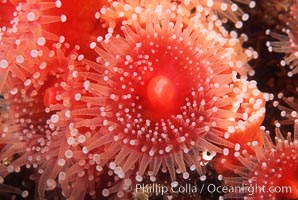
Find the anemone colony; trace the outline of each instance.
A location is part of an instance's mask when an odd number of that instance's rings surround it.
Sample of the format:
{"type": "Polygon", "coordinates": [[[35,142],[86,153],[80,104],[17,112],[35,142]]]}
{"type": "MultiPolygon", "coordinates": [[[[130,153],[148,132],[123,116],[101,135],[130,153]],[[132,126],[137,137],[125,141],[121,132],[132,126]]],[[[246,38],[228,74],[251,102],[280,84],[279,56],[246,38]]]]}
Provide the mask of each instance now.
{"type": "MultiPolygon", "coordinates": [[[[277,126],[276,130],[275,145],[271,139],[269,133],[264,130],[262,133],[264,141],[264,147],[259,147],[254,142],[250,144],[256,156],[243,152],[243,155],[239,156],[239,161],[244,165],[240,167],[236,166],[233,166],[233,171],[241,176],[239,177],[228,177],[224,178],[226,183],[240,186],[243,184],[255,186],[254,185],[264,186],[265,189],[272,188],[277,185],[284,186],[291,186],[292,190],[291,193],[287,192],[272,192],[264,193],[259,191],[255,192],[250,191],[249,199],[296,199],[298,194],[297,181],[297,170],[298,166],[297,157],[297,129],[298,124],[296,120],[294,129],[295,133],[294,137],[289,133],[286,139],[283,137],[280,131],[280,123],[275,124],[277,126]]],[[[247,193],[236,192],[226,195],[226,198],[245,197],[249,191],[247,187],[247,193]]]]}
{"type": "MultiPolygon", "coordinates": [[[[251,79],[255,72],[248,62],[258,58],[258,53],[250,47],[243,47],[248,35],[227,29],[232,26],[241,30],[250,16],[242,10],[253,9],[257,2],[246,0],[229,1],[223,0],[160,0],[76,1],[13,0],[0,2],[0,34],[0,114],[0,194],[3,198],[52,199],[145,199],[161,196],[155,193],[136,191],[136,184],[150,185],[154,183],[174,187],[184,182],[195,180],[205,181],[211,167],[218,173],[222,184],[250,186],[257,183],[266,187],[286,185],[292,188],[291,193],[230,192],[219,198],[236,198],[269,199],[298,198],[298,169],[297,152],[298,128],[297,115],[298,105],[293,97],[285,97],[281,92],[273,103],[285,118],[276,124],[275,134],[270,134],[262,125],[266,113],[265,102],[274,99],[274,94],[262,92],[257,88],[257,82],[251,79]],[[285,136],[280,127],[289,125],[296,128],[285,136]],[[13,175],[25,180],[20,184],[11,181],[13,175]],[[25,181],[30,180],[29,187],[25,181]]],[[[290,16],[283,34],[267,31],[272,37],[272,41],[267,43],[269,50],[286,54],[280,65],[290,67],[288,74],[293,79],[297,73],[297,2],[290,4],[290,16]]],[[[182,195],[173,196],[181,200],[182,195]]],[[[200,193],[189,197],[199,197],[200,193]]],[[[169,199],[172,194],[166,194],[169,199]]]]}

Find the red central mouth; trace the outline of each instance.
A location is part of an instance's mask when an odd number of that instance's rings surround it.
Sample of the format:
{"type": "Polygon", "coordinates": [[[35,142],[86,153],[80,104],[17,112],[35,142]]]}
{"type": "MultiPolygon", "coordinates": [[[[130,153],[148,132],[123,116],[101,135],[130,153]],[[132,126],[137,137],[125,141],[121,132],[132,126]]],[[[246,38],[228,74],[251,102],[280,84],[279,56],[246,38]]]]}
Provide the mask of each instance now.
{"type": "Polygon", "coordinates": [[[171,111],[173,109],[173,105],[175,102],[175,89],[173,84],[171,80],[170,80],[166,77],[161,75],[157,75],[150,80],[148,85],[147,88],[147,93],[148,99],[151,105],[152,109],[156,109],[156,110],[164,113],[165,112],[171,111]]]}

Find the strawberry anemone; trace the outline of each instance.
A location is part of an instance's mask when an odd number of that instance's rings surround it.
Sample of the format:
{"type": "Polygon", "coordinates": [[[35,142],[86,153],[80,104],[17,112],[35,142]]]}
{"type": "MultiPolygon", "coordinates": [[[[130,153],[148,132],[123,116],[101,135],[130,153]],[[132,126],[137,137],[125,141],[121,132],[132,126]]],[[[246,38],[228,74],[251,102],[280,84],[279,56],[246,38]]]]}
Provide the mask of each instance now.
{"type": "Polygon", "coordinates": [[[125,1],[121,1],[111,2],[111,5],[104,6],[99,10],[98,14],[103,21],[105,27],[108,27],[108,32],[105,36],[106,39],[112,36],[110,35],[115,35],[119,34],[119,35],[123,36],[123,32],[121,31],[121,27],[126,24],[132,25],[133,18],[137,17],[139,23],[143,26],[146,22],[146,14],[147,10],[154,10],[159,19],[163,19],[162,11],[171,10],[171,21],[175,21],[179,10],[181,16],[183,16],[183,23],[188,25],[191,16],[191,12],[185,8],[180,6],[176,3],[174,3],[168,0],[156,1],[147,1],[147,0],[139,2],[137,1],[123,0],[125,1]]]}
{"type": "Polygon", "coordinates": [[[291,77],[296,74],[298,73],[298,58],[298,27],[297,22],[298,14],[298,3],[296,2],[291,3],[293,4],[290,9],[290,16],[288,20],[287,21],[287,25],[288,27],[284,29],[283,30],[285,34],[273,33],[268,30],[266,34],[270,34],[273,38],[279,40],[277,41],[273,41],[267,42],[268,49],[270,52],[272,51],[280,53],[284,53],[285,55],[284,59],[281,62],[281,66],[284,66],[289,65],[290,69],[289,73],[288,71],[288,76],[291,77]]]}
{"type": "Polygon", "coordinates": [[[0,71],[1,73],[0,90],[5,86],[7,78],[13,81],[18,79],[24,82],[32,77],[39,68],[33,64],[39,62],[39,57],[50,52],[49,47],[49,41],[59,41],[63,44],[64,39],[59,37],[42,29],[42,25],[51,23],[64,21],[64,17],[47,15],[43,15],[43,11],[59,7],[58,3],[52,2],[47,2],[27,1],[18,4],[11,23],[12,25],[4,31],[1,38],[0,55],[0,71]]]}
{"type": "MultiPolygon", "coordinates": [[[[99,57],[93,62],[80,56],[80,64],[75,65],[68,78],[68,83],[65,88],[66,92],[61,95],[62,104],[67,109],[52,116],[53,124],[58,126],[66,121],[69,122],[67,141],[69,145],[77,149],[76,154],[85,156],[85,161],[96,156],[98,163],[86,168],[77,164],[77,170],[85,174],[87,169],[100,169],[107,165],[118,178],[130,181],[142,181],[144,175],[149,175],[153,181],[161,168],[168,172],[172,181],[176,180],[176,170],[180,171],[186,180],[189,176],[187,166],[192,170],[197,170],[200,175],[204,175],[204,168],[202,164],[201,152],[207,150],[222,153],[221,145],[233,148],[233,144],[224,139],[225,133],[237,126],[236,118],[243,118],[242,114],[226,108],[232,102],[237,102],[236,94],[227,98],[234,90],[233,82],[237,82],[237,73],[234,69],[237,61],[243,61],[237,59],[232,48],[221,48],[230,41],[220,35],[204,27],[197,18],[192,19],[189,25],[183,25],[183,19],[179,14],[175,22],[170,21],[171,11],[161,11],[164,17],[160,19],[152,10],[148,9],[145,18],[145,25],[139,23],[138,15],[131,20],[132,24],[127,24],[121,27],[124,37],[118,36],[112,36],[101,41],[102,48],[95,46],[95,51],[99,57]]],[[[108,196],[114,189],[103,189],[103,195],[108,196]]],[[[91,179],[88,185],[93,185],[95,180],[91,179]]],[[[64,173],[64,178],[68,180],[68,174],[64,173]]],[[[58,105],[52,105],[53,110],[58,105]]]]}
{"type": "Polygon", "coordinates": [[[243,24],[243,21],[247,21],[249,17],[249,15],[242,10],[237,3],[244,4],[242,5],[247,5],[251,8],[255,8],[256,2],[251,0],[239,0],[235,1],[221,0],[202,0],[204,1],[196,0],[191,1],[189,0],[172,0],[173,2],[177,2],[179,3],[190,10],[196,9],[194,10],[202,13],[202,15],[207,17],[210,16],[216,16],[220,18],[223,22],[227,22],[227,20],[230,20],[234,24],[236,28],[242,28],[243,24]]]}
{"type": "Polygon", "coordinates": [[[262,132],[261,134],[260,128],[265,116],[265,103],[270,97],[270,95],[260,92],[257,88],[255,81],[248,81],[242,79],[234,83],[234,89],[229,96],[229,98],[233,97],[237,99],[237,101],[227,105],[225,109],[229,109],[234,112],[241,113],[241,118],[235,118],[237,125],[234,127],[230,127],[225,134],[225,138],[236,145],[234,149],[228,148],[224,148],[224,153],[217,156],[214,162],[214,167],[219,174],[226,175],[232,170],[227,166],[239,164],[238,157],[241,151],[245,150],[251,153],[253,153],[250,148],[247,144],[252,141],[256,141],[260,147],[263,145],[262,132]]]}
{"type": "Polygon", "coordinates": [[[227,198],[231,198],[260,199],[294,199],[298,198],[298,189],[297,185],[298,179],[297,173],[298,167],[297,153],[298,137],[298,122],[296,119],[294,126],[294,134],[288,133],[286,138],[284,138],[280,130],[280,124],[276,123],[275,138],[275,142],[272,141],[268,132],[263,129],[262,132],[264,143],[263,147],[257,146],[257,142],[253,141],[250,143],[255,155],[252,155],[244,151],[242,155],[238,157],[239,160],[242,164],[242,166],[230,166],[236,174],[240,174],[240,177],[226,177],[224,181],[228,184],[243,187],[241,191],[231,194],[224,195],[227,198]]]}
{"type": "MultiPolygon", "coordinates": [[[[76,57],[75,53],[67,49],[68,45],[62,46],[64,44],[57,43],[55,50],[49,51],[45,51],[35,59],[30,60],[31,67],[36,70],[34,74],[24,82],[19,79],[8,78],[5,87],[2,92],[4,97],[3,104],[4,109],[1,112],[1,137],[0,141],[1,147],[0,161],[1,159],[0,172],[1,177],[4,178],[10,173],[19,172],[22,167],[36,169],[37,173],[38,191],[36,198],[44,199],[44,192],[48,190],[53,190],[56,186],[55,178],[62,167],[61,160],[65,153],[60,147],[65,147],[66,143],[64,138],[60,131],[60,127],[54,127],[52,124],[52,116],[55,111],[50,110],[49,106],[54,103],[58,103],[61,99],[57,98],[65,83],[63,80],[67,79],[68,68],[73,62],[76,57]],[[11,162],[5,162],[8,158],[11,162]],[[48,173],[50,167],[52,173],[48,173]]],[[[16,189],[9,192],[20,193],[16,189]]],[[[26,190],[25,194],[29,195],[26,190]]]]}
{"type": "MultiPolygon", "coordinates": [[[[247,78],[247,74],[252,75],[254,72],[250,66],[246,63],[253,58],[257,58],[258,54],[251,48],[243,50],[242,43],[247,40],[247,36],[244,34],[239,35],[234,31],[229,32],[222,26],[223,22],[219,19],[217,15],[204,9],[199,9],[195,11],[178,2],[172,2],[165,0],[161,1],[144,1],[140,2],[130,1],[120,1],[114,2],[109,6],[103,6],[98,13],[103,22],[105,27],[108,27],[108,33],[103,37],[98,37],[97,41],[101,41],[117,35],[124,36],[120,28],[124,25],[132,25],[136,19],[140,25],[140,26],[145,27],[147,17],[146,16],[148,11],[153,12],[157,15],[157,19],[164,20],[165,17],[163,13],[167,12],[171,12],[169,21],[174,24],[177,20],[177,16],[182,17],[182,24],[186,26],[190,25],[192,20],[196,19],[200,21],[200,26],[193,26],[194,29],[201,28],[210,30],[211,36],[212,37],[219,34],[223,42],[221,43],[223,47],[229,49],[231,55],[230,70],[230,74],[234,69],[242,78],[247,78]]],[[[197,2],[197,6],[204,7],[204,5],[197,2]]],[[[91,46],[95,48],[96,43],[91,46]]]]}
{"type": "Polygon", "coordinates": [[[34,1],[28,0],[23,2],[12,2],[17,4],[15,8],[14,16],[11,22],[11,26],[6,27],[1,31],[0,44],[0,91],[4,87],[6,79],[10,77],[13,79],[17,78],[23,81],[31,78],[38,69],[32,67],[32,60],[37,59],[40,55],[44,54],[51,49],[56,46],[56,43],[67,43],[71,46],[82,52],[88,52],[90,49],[90,43],[95,40],[100,35],[105,35],[106,29],[97,27],[102,24],[102,20],[95,16],[97,8],[108,3],[101,0],[99,5],[96,1],[89,1],[83,4],[78,1],[78,5],[68,1],[63,2],[59,1],[34,1]]]}
{"type": "MultiPolygon", "coordinates": [[[[201,1],[193,0],[195,1],[183,0],[168,0],[158,1],[154,0],[152,1],[144,0],[140,1],[128,0],[122,0],[111,3],[112,7],[116,8],[119,12],[114,13],[113,15],[117,15],[119,17],[123,17],[132,14],[136,11],[140,11],[144,8],[150,8],[154,7],[153,5],[160,7],[165,7],[169,9],[173,9],[175,7],[179,9],[181,14],[188,16],[190,16],[196,13],[200,13],[200,16],[204,18],[212,18],[211,16],[221,19],[217,22],[221,21],[225,22],[229,20],[233,22],[237,28],[242,28],[243,22],[249,19],[249,15],[242,10],[237,4],[232,1],[220,0],[205,0],[201,1]],[[119,9],[118,5],[124,5],[125,9],[119,9]]],[[[241,4],[248,5],[252,8],[255,6],[255,1],[245,0],[236,1],[241,4]]],[[[104,8],[103,12],[110,12],[104,8]]]]}

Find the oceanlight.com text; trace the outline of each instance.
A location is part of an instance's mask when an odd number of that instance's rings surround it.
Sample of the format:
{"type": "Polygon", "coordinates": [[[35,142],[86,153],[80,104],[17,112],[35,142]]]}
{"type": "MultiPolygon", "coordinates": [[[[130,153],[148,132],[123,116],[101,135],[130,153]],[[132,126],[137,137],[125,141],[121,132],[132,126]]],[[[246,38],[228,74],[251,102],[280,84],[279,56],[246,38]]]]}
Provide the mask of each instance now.
{"type": "Polygon", "coordinates": [[[258,184],[251,185],[231,186],[218,186],[214,184],[208,184],[207,187],[207,191],[210,193],[228,194],[229,193],[244,193],[249,196],[253,195],[257,193],[281,193],[288,194],[292,193],[292,189],[291,186],[274,186],[256,185],[258,184]]]}

